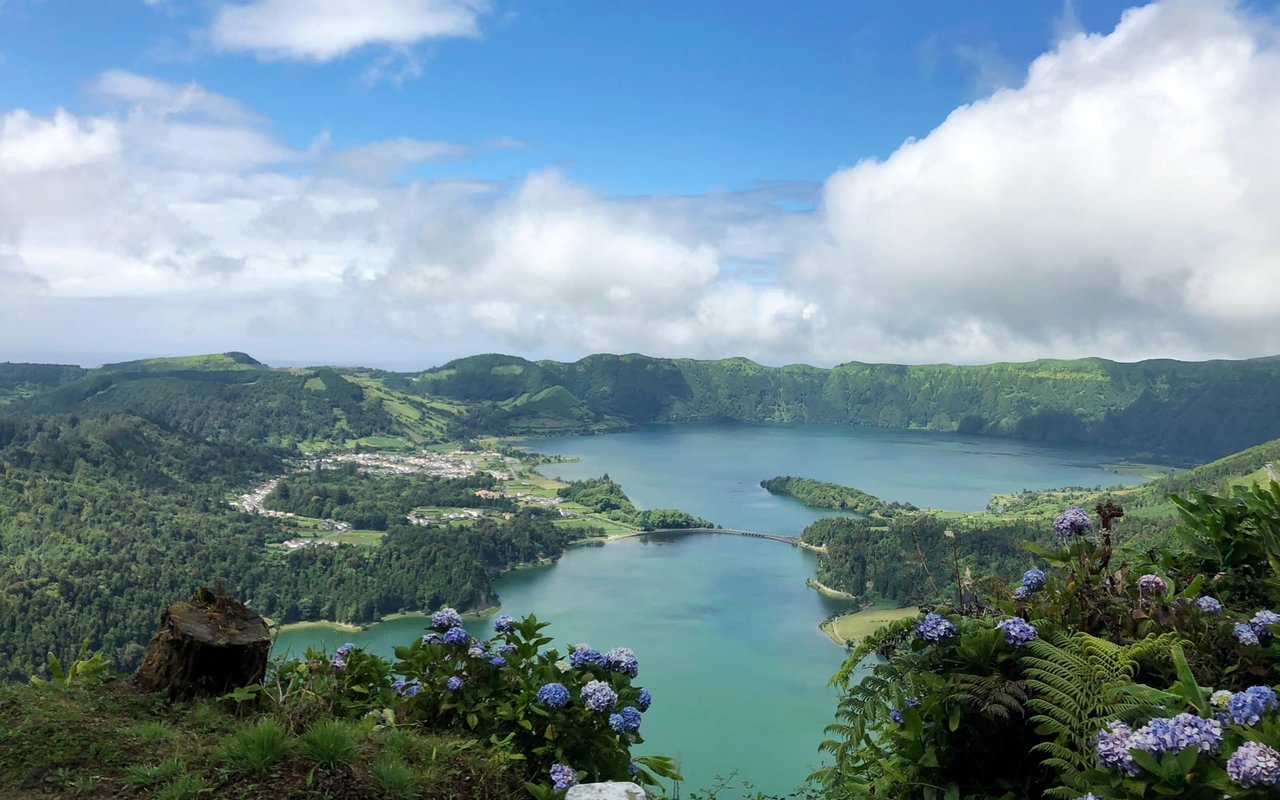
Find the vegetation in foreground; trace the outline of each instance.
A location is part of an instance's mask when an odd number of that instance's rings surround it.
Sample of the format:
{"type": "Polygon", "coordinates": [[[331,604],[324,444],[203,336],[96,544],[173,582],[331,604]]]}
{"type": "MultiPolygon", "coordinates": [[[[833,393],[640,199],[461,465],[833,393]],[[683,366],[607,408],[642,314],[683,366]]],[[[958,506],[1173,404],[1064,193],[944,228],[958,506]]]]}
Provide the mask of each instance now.
{"type": "Polygon", "coordinates": [[[1236,489],[1225,497],[1193,492],[1176,502],[1181,512],[1180,547],[1120,562],[1116,548],[1118,505],[1100,504],[1096,523],[1078,507],[1060,514],[1053,523],[1057,546],[1028,548],[1044,567],[1025,570],[1020,581],[993,582],[985,592],[958,590],[957,603],[881,629],[852,654],[836,678],[844,692],[825,747],[835,762],[813,776],[828,798],[1081,798],[1105,800],[1166,796],[1208,800],[1273,797],[1280,793],[1280,643],[1280,483],[1236,489]],[[867,677],[855,682],[853,668],[874,651],[885,657],[867,677]]]}
{"type": "Polygon", "coordinates": [[[102,679],[106,665],[99,657],[78,660],[66,670],[53,661],[53,681],[0,687],[0,782],[7,798],[45,797],[258,798],[554,798],[579,781],[618,779],[656,784],[658,777],[679,779],[670,758],[630,755],[653,697],[631,681],[640,673],[636,656],[624,647],[602,653],[583,644],[561,655],[535,618],[496,617],[494,638],[478,642],[461,627],[458,612],[448,608],[431,615],[432,630],[409,646],[397,648],[394,663],[347,644],[331,655],[311,650],[304,659],[276,663],[263,684],[244,687],[219,699],[167,705],[161,696],[135,693],[124,680],[102,679]]]}

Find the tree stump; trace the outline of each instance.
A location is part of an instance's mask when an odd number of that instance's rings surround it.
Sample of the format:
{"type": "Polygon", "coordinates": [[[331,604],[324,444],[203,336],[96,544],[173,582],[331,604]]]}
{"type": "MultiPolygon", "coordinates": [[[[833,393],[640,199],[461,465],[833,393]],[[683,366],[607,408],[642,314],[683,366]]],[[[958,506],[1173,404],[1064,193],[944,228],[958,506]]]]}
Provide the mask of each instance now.
{"type": "Polygon", "coordinates": [[[262,682],[271,644],[269,629],[262,617],[220,590],[217,594],[203,587],[188,601],[179,601],[170,605],[163,615],[160,626],[149,644],[141,666],[132,679],[135,687],[144,692],[167,691],[173,700],[225,694],[239,687],[262,682]]]}

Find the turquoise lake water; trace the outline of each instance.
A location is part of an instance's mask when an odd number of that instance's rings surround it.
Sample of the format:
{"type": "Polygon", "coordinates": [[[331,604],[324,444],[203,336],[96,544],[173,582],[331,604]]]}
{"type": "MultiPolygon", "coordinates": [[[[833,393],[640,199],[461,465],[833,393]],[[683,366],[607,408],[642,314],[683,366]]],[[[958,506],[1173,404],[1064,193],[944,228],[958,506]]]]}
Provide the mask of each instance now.
{"type": "MultiPolygon", "coordinates": [[[[641,660],[639,683],[651,689],[656,701],[644,720],[645,751],[681,756],[688,790],[712,785],[718,775],[733,774],[762,791],[785,794],[820,762],[816,749],[837,699],[826,683],[845,655],[818,630],[818,622],[845,607],[805,587],[814,570],[814,554],[772,541],[711,534],[675,534],[635,538],[571,550],[556,565],[507,573],[496,582],[505,614],[537,613],[560,644],[587,642],[599,649],[630,646],[641,660]]],[[[823,514],[760,490],[758,481],[779,474],[801,475],[856,486],[884,498],[908,501],[924,506],[980,511],[993,493],[1015,489],[1136,482],[1098,468],[1117,454],[941,434],[816,426],[700,425],[655,427],[626,433],[536,441],[531,449],[582,459],[543,467],[545,473],[574,479],[609,473],[641,507],[676,507],[730,527],[794,534],[823,514]]],[[[355,634],[318,626],[284,632],[277,639],[275,652],[351,641],[385,655],[422,634],[423,619],[410,617],[382,623],[355,634]]],[[[488,636],[488,621],[468,623],[475,635],[488,636]]]]}

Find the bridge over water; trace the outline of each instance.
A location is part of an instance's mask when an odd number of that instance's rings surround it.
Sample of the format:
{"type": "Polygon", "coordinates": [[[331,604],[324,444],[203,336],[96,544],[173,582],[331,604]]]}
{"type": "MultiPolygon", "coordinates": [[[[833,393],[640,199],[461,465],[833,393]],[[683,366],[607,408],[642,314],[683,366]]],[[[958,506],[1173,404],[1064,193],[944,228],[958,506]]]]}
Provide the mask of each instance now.
{"type": "Polygon", "coordinates": [[[799,537],[782,535],[773,533],[722,528],[685,528],[681,529],[662,529],[650,531],[641,531],[625,535],[617,538],[626,538],[634,536],[642,536],[656,534],[671,534],[704,533],[723,534],[768,539],[797,546],[801,544],[799,537]]]}

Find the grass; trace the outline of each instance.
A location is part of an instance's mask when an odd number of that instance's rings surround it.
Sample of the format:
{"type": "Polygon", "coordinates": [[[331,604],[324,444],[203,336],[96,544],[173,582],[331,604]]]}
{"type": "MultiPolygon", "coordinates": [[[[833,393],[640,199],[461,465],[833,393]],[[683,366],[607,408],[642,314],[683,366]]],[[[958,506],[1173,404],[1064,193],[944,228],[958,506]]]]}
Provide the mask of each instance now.
{"type": "Polygon", "coordinates": [[[822,630],[838,644],[855,643],[860,639],[874,632],[884,625],[902,619],[918,615],[919,611],[916,607],[898,608],[880,604],[858,612],[840,616],[822,623],[822,630]]]}
{"type": "Polygon", "coordinates": [[[349,544],[365,546],[375,546],[380,545],[386,534],[382,531],[364,530],[351,530],[329,537],[331,540],[349,544]]]}
{"type": "Polygon", "coordinates": [[[244,800],[407,798],[496,800],[524,796],[517,766],[500,750],[474,740],[404,728],[387,729],[322,719],[296,737],[267,712],[250,712],[240,718],[214,700],[168,705],[161,696],[135,694],[121,680],[98,686],[38,686],[0,683],[0,796],[7,800],[47,798],[192,800],[211,797],[244,800]]]}

